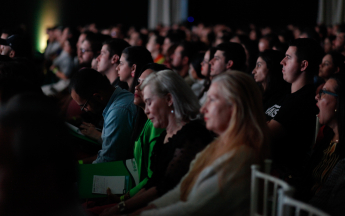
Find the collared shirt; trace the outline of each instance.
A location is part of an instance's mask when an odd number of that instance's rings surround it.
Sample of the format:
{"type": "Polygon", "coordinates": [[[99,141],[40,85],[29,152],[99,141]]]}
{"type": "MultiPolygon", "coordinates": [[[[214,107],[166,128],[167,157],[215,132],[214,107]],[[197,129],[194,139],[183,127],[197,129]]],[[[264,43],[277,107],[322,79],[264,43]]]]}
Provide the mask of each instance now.
{"type": "Polygon", "coordinates": [[[103,111],[104,122],[103,126],[102,135],[102,149],[98,153],[98,158],[92,163],[100,163],[114,161],[123,160],[127,159],[127,152],[129,152],[130,144],[130,140],[135,121],[136,107],[133,102],[134,98],[134,95],[126,90],[124,90],[119,87],[117,87],[111,97],[107,105],[103,111]]]}

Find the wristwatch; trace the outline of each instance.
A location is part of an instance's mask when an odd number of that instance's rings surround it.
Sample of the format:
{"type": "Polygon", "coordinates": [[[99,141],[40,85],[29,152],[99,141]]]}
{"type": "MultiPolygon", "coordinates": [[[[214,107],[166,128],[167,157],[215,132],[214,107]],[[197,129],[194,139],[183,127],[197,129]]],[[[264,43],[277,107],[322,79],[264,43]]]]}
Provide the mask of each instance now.
{"type": "Polygon", "coordinates": [[[125,203],[124,201],[123,201],[119,203],[118,206],[119,212],[122,213],[126,210],[125,203]]]}

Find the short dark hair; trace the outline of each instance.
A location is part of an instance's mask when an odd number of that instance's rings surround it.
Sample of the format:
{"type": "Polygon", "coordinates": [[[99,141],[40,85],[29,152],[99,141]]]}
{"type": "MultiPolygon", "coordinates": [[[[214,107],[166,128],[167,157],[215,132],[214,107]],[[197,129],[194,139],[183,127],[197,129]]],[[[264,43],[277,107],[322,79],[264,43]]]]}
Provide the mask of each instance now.
{"type": "Polygon", "coordinates": [[[110,81],[104,76],[100,73],[93,69],[89,68],[83,68],[75,73],[71,80],[70,85],[70,91],[73,89],[78,95],[80,97],[84,99],[88,99],[89,98],[95,93],[100,91],[101,90],[106,90],[110,88],[111,86],[110,81]]]}
{"type": "Polygon", "coordinates": [[[178,46],[184,47],[183,48],[183,50],[181,52],[182,59],[184,57],[188,57],[188,63],[190,63],[193,57],[197,52],[197,50],[195,44],[195,43],[187,41],[185,41],[181,42],[178,46]]]}
{"type": "Polygon", "coordinates": [[[122,39],[114,38],[113,39],[107,40],[104,43],[103,41],[103,45],[107,45],[107,49],[109,52],[109,58],[113,57],[115,54],[119,56],[121,56],[121,54],[125,48],[129,47],[131,45],[126,41],[122,39]]]}
{"type": "Polygon", "coordinates": [[[229,42],[225,42],[216,46],[216,50],[219,50],[224,52],[223,54],[225,58],[225,60],[226,64],[229,60],[232,60],[233,61],[233,65],[231,69],[244,71],[246,66],[246,56],[245,51],[242,45],[238,43],[229,42]]]}
{"type": "Polygon", "coordinates": [[[335,68],[339,67],[339,73],[345,73],[345,56],[340,53],[336,51],[332,51],[328,53],[331,57],[333,62],[333,64],[335,68]]]}
{"type": "Polygon", "coordinates": [[[102,47],[103,38],[100,34],[96,34],[92,32],[88,32],[87,31],[86,36],[84,41],[88,41],[90,43],[92,52],[93,52],[94,56],[98,56],[102,47]]]}
{"type": "Polygon", "coordinates": [[[289,46],[294,46],[297,48],[296,53],[295,53],[299,62],[301,62],[304,60],[308,61],[308,64],[307,71],[309,71],[315,75],[318,73],[319,64],[320,64],[322,59],[323,53],[321,46],[313,39],[309,38],[297,38],[299,39],[295,39],[290,42],[289,46]]]}

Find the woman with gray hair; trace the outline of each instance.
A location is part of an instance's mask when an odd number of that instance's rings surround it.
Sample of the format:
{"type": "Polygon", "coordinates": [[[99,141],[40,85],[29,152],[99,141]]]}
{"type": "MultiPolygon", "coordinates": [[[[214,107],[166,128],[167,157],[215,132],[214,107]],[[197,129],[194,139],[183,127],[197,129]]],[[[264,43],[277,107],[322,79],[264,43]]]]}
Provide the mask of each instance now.
{"type": "Polygon", "coordinates": [[[202,150],[213,140],[213,136],[206,128],[203,122],[198,118],[200,106],[197,98],[191,89],[178,74],[170,70],[164,70],[159,72],[150,74],[143,82],[141,87],[145,104],[145,112],[153,124],[155,128],[166,128],[166,131],[162,132],[158,138],[152,152],[150,168],[153,172],[144,189],[135,196],[111,208],[104,211],[101,215],[113,215],[131,212],[145,206],[151,201],[161,196],[176,186],[184,175],[188,172],[190,163],[194,158],[196,154],[202,150]]]}

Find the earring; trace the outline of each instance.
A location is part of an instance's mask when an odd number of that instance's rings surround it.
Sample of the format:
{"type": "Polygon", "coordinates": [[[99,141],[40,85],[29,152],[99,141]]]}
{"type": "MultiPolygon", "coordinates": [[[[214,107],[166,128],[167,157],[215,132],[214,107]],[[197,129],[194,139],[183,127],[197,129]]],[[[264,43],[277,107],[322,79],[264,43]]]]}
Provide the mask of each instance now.
{"type": "Polygon", "coordinates": [[[337,109],[335,109],[335,112],[337,112],[337,109]]]}
{"type": "Polygon", "coordinates": [[[171,113],[174,113],[174,110],[172,108],[171,113]]]}

